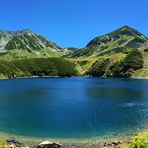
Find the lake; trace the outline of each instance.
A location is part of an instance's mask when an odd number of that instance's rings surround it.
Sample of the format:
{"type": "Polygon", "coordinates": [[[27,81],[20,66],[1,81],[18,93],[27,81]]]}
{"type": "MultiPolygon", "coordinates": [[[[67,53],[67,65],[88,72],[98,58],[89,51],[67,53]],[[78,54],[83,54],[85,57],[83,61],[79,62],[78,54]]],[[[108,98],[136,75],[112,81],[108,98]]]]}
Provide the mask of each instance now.
{"type": "Polygon", "coordinates": [[[147,126],[148,120],[148,79],[107,78],[96,78],[74,77],[72,78],[24,78],[16,79],[0,80],[0,134],[19,137],[28,137],[47,139],[47,138],[66,139],[87,139],[112,135],[114,136],[123,134],[127,135],[142,129],[147,126]]]}

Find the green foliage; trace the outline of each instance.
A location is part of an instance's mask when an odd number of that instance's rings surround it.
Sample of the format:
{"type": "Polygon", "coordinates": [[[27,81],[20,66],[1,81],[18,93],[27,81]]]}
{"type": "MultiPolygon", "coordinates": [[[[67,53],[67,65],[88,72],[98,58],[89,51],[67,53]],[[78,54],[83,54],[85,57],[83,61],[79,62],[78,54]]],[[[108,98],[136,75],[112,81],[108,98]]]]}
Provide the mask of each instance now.
{"type": "Polygon", "coordinates": [[[145,39],[137,37],[135,38],[127,44],[126,43],[126,47],[135,48],[140,48],[141,47],[144,42],[145,44],[145,39]]]}
{"type": "Polygon", "coordinates": [[[79,50],[77,49],[79,48],[72,47],[68,47],[67,49],[71,51],[79,50]]]}
{"type": "Polygon", "coordinates": [[[73,64],[69,61],[61,58],[51,58],[52,59],[50,59],[52,63],[53,61],[56,70],[57,70],[59,76],[68,76],[77,75],[77,71],[73,68],[75,68],[73,64]]]}
{"type": "Polygon", "coordinates": [[[130,142],[131,143],[126,143],[121,146],[121,148],[148,148],[148,130],[147,129],[142,132],[138,133],[137,134],[130,142]]]}
{"type": "Polygon", "coordinates": [[[144,63],[142,54],[137,50],[132,50],[125,58],[123,62],[124,68],[125,71],[129,69],[135,70],[139,69],[143,67],[143,63],[144,63]]]}
{"type": "Polygon", "coordinates": [[[6,61],[0,60],[0,74],[6,77],[13,77],[14,76],[17,71],[18,73],[18,70],[16,66],[12,63],[6,61]]]}
{"type": "Polygon", "coordinates": [[[10,40],[7,44],[5,48],[6,49],[8,50],[17,49],[17,47],[14,41],[12,40],[10,40]]]}
{"type": "Polygon", "coordinates": [[[99,49],[101,50],[99,51],[103,51],[105,49],[109,48],[109,45],[101,45],[99,49]]]}
{"type": "Polygon", "coordinates": [[[107,66],[109,63],[110,62],[109,59],[103,59],[103,60],[96,62],[91,69],[91,70],[85,73],[87,75],[91,75],[97,77],[101,77],[105,75],[107,68],[107,66]]]}
{"type": "Polygon", "coordinates": [[[78,64],[81,66],[85,65],[85,63],[86,65],[88,61],[86,60],[81,60],[83,61],[78,61],[78,64]]]}
{"type": "Polygon", "coordinates": [[[6,142],[2,140],[0,140],[0,146],[5,146],[6,144],[6,142]]]}
{"type": "Polygon", "coordinates": [[[123,75],[122,71],[123,67],[123,65],[119,62],[117,62],[113,64],[109,67],[108,68],[106,75],[108,77],[113,77],[111,76],[116,77],[122,77],[123,75]]]}
{"type": "Polygon", "coordinates": [[[77,75],[77,71],[75,69],[74,65],[69,61],[64,59],[58,58],[34,58],[30,59],[26,59],[13,61],[9,62],[0,60],[0,72],[1,76],[8,77],[10,78],[16,76],[16,77],[33,76],[75,76],[77,75]]]}
{"type": "Polygon", "coordinates": [[[127,42],[127,40],[123,39],[122,39],[118,41],[118,45],[119,45],[123,44],[127,42]]]}
{"type": "Polygon", "coordinates": [[[120,52],[124,54],[126,52],[130,49],[133,48],[140,48],[144,46],[147,41],[147,38],[142,34],[136,30],[127,26],[125,26],[123,27],[118,29],[112,32],[102,36],[97,37],[92,40],[87,44],[85,48],[74,50],[68,55],[63,57],[73,57],[71,58],[77,57],[75,58],[82,57],[96,57],[105,56],[109,56],[113,54],[118,53],[120,52]]]}
{"type": "Polygon", "coordinates": [[[143,52],[148,52],[148,48],[147,48],[143,50],[145,51],[143,52]]]}
{"type": "Polygon", "coordinates": [[[96,48],[92,46],[93,47],[89,48],[80,49],[76,51],[75,51],[74,55],[71,56],[74,57],[88,57],[92,55],[96,49],[96,48]]]}
{"type": "Polygon", "coordinates": [[[93,65],[92,66],[86,73],[87,75],[96,76],[103,77],[101,76],[114,77],[129,77],[133,75],[134,71],[135,71],[142,68],[144,63],[142,54],[137,50],[133,50],[127,54],[124,59],[122,59],[119,61],[112,62],[111,56],[110,58],[105,58],[102,60],[100,60],[93,65]]]}
{"type": "MultiPolygon", "coordinates": [[[[129,37],[127,36],[134,37],[140,37],[138,38],[140,39],[135,41],[142,43],[141,42],[145,41],[146,43],[147,38],[139,32],[136,30],[127,26],[124,26],[114,31],[103,36],[100,36],[95,38],[88,43],[86,47],[92,46],[93,45],[97,45],[106,44],[112,41],[116,41],[119,40],[122,36],[126,36],[129,37]]],[[[123,42],[124,42],[124,40],[120,41],[123,42]]]]}
{"type": "Polygon", "coordinates": [[[87,59],[83,58],[82,59],[78,58],[77,59],[71,58],[73,59],[67,59],[74,64],[77,70],[79,75],[83,75],[94,63],[99,59],[95,58],[85,58],[87,59]]]}
{"type": "Polygon", "coordinates": [[[101,56],[108,56],[118,53],[123,52],[121,53],[125,53],[129,50],[127,48],[123,47],[116,47],[116,48],[109,50],[103,52],[98,55],[101,56]]]}

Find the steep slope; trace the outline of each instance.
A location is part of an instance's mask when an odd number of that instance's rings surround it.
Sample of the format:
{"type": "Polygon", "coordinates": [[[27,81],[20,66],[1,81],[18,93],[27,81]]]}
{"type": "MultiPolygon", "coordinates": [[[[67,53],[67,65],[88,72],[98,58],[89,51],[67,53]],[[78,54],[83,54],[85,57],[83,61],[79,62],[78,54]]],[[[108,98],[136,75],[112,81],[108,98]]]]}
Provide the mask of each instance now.
{"type": "Polygon", "coordinates": [[[6,31],[0,30],[0,53],[2,53],[6,52],[5,48],[6,44],[10,41],[8,40],[11,40],[15,32],[13,31],[6,31]]]}
{"type": "Polygon", "coordinates": [[[19,77],[23,77],[28,76],[26,77],[37,76],[75,76],[77,75],[77,71],[75,68],[74,64],[73,64],[67,60],[60,58],[34,58],[30,59],[23,59],[19,60],[9,61],[0,60],[0,78],[8,78],[19,77]]]}
{"type": "Polygon", "coordinates": [[[1,52],[0,57],[7,60],[12,60],[25,58],[44,57],[57,57],[62,55],[66,53],[64,52],[67,52],[67,49],[65,49],[48,40],[48,39],[40,35],[38,35],[31,31],[27,29],[27,30],[18,31],[14,32],[2,31],[0,32],[0,36],[2,36],[0,42],[2,46],[1,47],[0,54],[1,52]]]}
{"type": "Polygon", "coordinates": [[[138,48],[137,49],[141,48],[145,46],[148,40],[148,38],[136,30],[127,26],[124,26],[112,32],[102,36],[97,37],[92,40],[87,44],[85,48],[79,49],[68,55],[66,56],[69,57],[73,57],[71,58],[80,57],[93,57],[105,55],[111,55],[115,53],[124,52],[126,52],[134,48],[138,48]]]}
{"type": "Polygon", "coordinates": [[[129,77],[134,76],[135,71],[140,69],[143,68],[144,64],[144,58],[141,52],[136,49],[133,50],[129,52],[129,53],[125,55],[120,57],[121,58],[117,58],[116,55],[113,55],[107,58],[101,59],[100,59],[94,64],[92,66],[85,74],[87,75],[101,77],[129,77]]]}
{"type": "Polygon", "coordinates": [[[75,50],[72,54],[67,55],[74,64],[75,62],[79,74],[84,75],[102,77],[148,77],[148,41],[147,37],[142,34],[138,31],[134,29],[127,26],[123,26],[123,27],[116,30],[103,36],[100,36],[95,38],[88,43],[85,48],[75,50]]]}

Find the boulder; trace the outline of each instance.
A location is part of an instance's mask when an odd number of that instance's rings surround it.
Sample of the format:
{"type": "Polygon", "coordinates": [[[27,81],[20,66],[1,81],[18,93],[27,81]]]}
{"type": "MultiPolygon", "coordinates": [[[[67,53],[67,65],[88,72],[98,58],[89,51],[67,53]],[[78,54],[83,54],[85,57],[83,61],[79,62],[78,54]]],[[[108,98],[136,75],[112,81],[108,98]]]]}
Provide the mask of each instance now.
{"type": "Polygon", "coordinates": [[[61,148],[62,146],[62,145],[56,142],[44,141],[42,143],[38,144],[36,148],[61,148]]]}
{"type": "Polygon", "coordinates": [[[9,148],[15,148],[17,147],[13,144],[8,145],[9,148]]]}

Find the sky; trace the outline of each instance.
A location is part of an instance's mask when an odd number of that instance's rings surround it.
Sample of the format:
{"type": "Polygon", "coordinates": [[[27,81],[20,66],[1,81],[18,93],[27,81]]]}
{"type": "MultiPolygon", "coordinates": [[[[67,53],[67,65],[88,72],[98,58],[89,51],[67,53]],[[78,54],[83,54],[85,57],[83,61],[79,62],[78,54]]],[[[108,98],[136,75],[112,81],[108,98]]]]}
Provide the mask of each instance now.
{"type": "Polygon", "coordinates": [[[139,31],[148,37],[148,0],[0,0],[0,30],[11,30],[15,31],[18,30],[29,29],[36,33],[46,37],[51,41],[62,47],[71,47],[82,48],[86,46],[89,41],[98,36],[104,35],[117,29],[125,25],[127,25],[139,31]]]}

